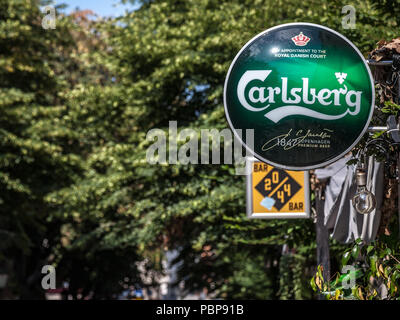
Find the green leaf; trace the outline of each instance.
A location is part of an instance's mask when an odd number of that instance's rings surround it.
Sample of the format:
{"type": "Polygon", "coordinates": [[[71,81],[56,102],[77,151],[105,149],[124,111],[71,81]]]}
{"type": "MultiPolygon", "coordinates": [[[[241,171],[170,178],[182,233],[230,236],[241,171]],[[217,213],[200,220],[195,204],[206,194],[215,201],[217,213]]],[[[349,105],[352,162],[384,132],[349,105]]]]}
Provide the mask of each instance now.
{"type": "Polygon", "coordinates": [[[356,246],[353,247],[351,253],[351,257],[352,255],[353,259],[357,259],[359,255],[360,251],[360,247],[356,245],[356,246]]]}
{"type": "Polygon", "coordinates": [[[386,256],[387,255],[391,255],[392,254],[392,250],[390,248],[386,248],[384,252],[386,256]]]}
{"type": "Polygon", "coordinates": [[[362,243],[362,239],[360,238],[359,238],[355,240],[355,244],[358,245],[362,243]]]}
{"type": "Polygon", "coordinates": [[[347,265],[348,262],[351,256],[351,255],[350,251],[348,251],[344,253],[342,257],[341,264],[342,262],[342,266],[347,265]]]}
{"type": "Polygon", "coordinates": [[[310,281],[311,289],[312,287],[313,291],[317,292],[318,291],[315,281],[315,276],[313,276],[310,281]]]}
{"type": "Polygon", "coordinates": [[[374,273],[372,274],[376,274],[377,270],[376,267],[377,261],[378,259],[376,255],[374,255],[370,257],[369,262],[370,267],[372,272],[374,273]]]}

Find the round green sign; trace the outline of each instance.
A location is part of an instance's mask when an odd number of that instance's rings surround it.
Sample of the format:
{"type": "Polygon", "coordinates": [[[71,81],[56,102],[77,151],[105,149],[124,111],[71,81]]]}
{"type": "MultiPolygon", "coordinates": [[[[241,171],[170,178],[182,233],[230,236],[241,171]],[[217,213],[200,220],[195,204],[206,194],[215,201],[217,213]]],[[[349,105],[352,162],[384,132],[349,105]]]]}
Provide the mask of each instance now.
{"type": "Polygon", "coordinates": [[[372,76],[363,56],[355,46],[344,36],[326,27],[309,23],[290,23],[271,28],[261,33],[248,42],[236,56],[230,67],[225,81],[224,94],[225,115],[234,134],[254,156],[262,161],[284,169],[297,170],[308,170],[332,163],[350,151],[366,131],[373,113],[375,96],[372,76]],[[254,136],[244,134],[249,129],[253,129],[254,136]]]}

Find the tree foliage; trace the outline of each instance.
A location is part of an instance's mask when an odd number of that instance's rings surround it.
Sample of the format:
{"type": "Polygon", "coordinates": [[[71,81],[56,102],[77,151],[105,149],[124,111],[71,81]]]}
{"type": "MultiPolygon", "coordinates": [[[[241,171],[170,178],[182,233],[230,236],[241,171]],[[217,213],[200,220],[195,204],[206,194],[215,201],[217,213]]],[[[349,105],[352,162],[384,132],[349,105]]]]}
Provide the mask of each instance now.
{"type": "MultiPolygon", "coordinates": [[[[168,249],[179,249],[178,261],[183,262],[178,274],[188,291],[205,288],[223,298],[306,298],[311,296],[303,282],[308,276],[299,272],[315,264],[315,236],[313,220],[247,220],[245,213],[245,189],[243,176],[235,175],[234,165],[202,165],[198,164],[154,165],[146,162],[146,150],[154,142],[146,139],[148,130],[159,128],[168,133],[169,121],[177,121],[178,128],[226,129],[222,96],[224,79],[231,61],[243,45],[256,34],[270,27],[287,22],[302,21],[323,24],[345,34],[366,54],[378,40],[396,36],[399,19],[391,2],[357,1],[353,4],[357,11],[357,28],[345,30],[341,25],[343,1],[305,1],[299,6],[295,0],[218,1],[214,0],[173,0],[143,1],[139,9],[119,18],[93,21],[84,14],[59,18],[56,30],[43,30],[40,25],[38,1],[1,0],[0,37],[1,128],[0,135],[1,227],[3,258],[15,261],[34,255],[28,250],[43,251],[42,258],[55,265],[61,278],[70,282],[72,295],[83,288],[102,297],[121,290],[123,284],[139,282],[136,261],[146,261],[151,269],[160,270],[158,256],[168,249]],[[281,248],[284,243],[297,252],[287,272],[296,272],[296,285],[291,292],[283,293],[279,270],[283,271],[281,248]],[[49,240],[48,249],[41,246],[44,238],[49,240]]],[[[25,272],[17,285],[24,287],[25,272]]],[[[333,254],[341,248],[334,244],[333,254]]]]}
{"type": "Polygon", "coordinates": [[[47,193],[69,185],[73,177],[79,175],[81,165],[79,157],[68,152],[68,143],[69,131],[58,124],[59,120],[66,111],[64,100],[60,94],[69,82],[63,69],[68,63],[69,57],[64,54],[73,43],[68,31],[70,21],[60,18],[56,31],[49,33],[41,27],[42,15],[36,1],[2,1],[0,3],[0,120],[1,124],[0,133],[0,204],[0,229],[1,245],[0,258],[2,264],[10,265],[16,271],[11,279],[20,284],[20,295],[28,295],[36,287],[41,268],[49,254],[42,245],[44,239],[57,237],[57,226],[48,221],[51,210],[43,198],[47,193]]]}

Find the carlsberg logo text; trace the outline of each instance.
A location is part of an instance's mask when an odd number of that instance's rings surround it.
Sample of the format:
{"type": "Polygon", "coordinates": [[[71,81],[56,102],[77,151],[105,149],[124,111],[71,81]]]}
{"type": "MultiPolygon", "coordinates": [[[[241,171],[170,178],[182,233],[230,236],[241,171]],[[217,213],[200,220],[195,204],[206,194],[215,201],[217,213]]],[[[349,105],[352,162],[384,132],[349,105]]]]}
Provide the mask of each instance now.
{"type": "MultiPolygon", "coordinates": [[[[288,77],[281,77],[281,85],[275,87],[255,86],[251,87],[246,97],[246,89],[249,83],[254,80],[259,80],[264,82],[273,70],[251,70],[245,72],[239,81],[237,88],[237,96],[242,106],[248,110],[254,112],[266,111],[265,117],[276,123],[286,117],[293,115],[301,115],[324,120],[337,120],[347,115],[356,116],[360,111],[362,91],[349,90],[345,84],[340,88],[331,90],[324,88],[318,91],[314,88],[309,88],[309,78],[302,77],[302,87],[288,89],[288,77]],[[317,103],[328,108],[334,108],[340,106],[346,106],[347,110],[339,114],[334,115],[310,109],[306,106],[317,103]],[[283,105],[270,111],[270,107],[275,104],[278,96],[283,105]],[[250,103],[257,104],[259,107],[254,107],[250,103]]],[[[335,73],[337,79],[341,85],[348,74],[339,73],[335,73]]]]}

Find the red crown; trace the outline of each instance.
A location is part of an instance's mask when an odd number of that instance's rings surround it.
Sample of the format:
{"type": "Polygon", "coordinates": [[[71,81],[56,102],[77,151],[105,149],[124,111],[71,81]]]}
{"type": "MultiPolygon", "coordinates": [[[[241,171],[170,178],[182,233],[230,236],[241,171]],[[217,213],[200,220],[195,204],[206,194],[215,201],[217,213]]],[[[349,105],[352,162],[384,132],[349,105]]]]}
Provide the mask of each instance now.
{"type": "Polygon", "coordinates": [[[300,33],[300,34],[296,36],[291,38],[293,42],[294,42],[296,46],[305,46],[310,40],[310,38],[306,36],[301,32],[300,33]]]}

